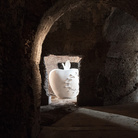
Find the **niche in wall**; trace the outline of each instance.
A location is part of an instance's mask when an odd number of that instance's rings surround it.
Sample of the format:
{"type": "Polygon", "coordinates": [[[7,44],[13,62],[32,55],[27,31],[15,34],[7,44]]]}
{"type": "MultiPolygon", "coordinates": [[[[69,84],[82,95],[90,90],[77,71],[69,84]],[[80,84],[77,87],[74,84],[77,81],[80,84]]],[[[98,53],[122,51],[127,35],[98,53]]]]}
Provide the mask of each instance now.
{"type": "Polygon", "coordinates": [[[46,87],[47,91],[46,89],[47,93],[47,96],[49,96],[49,104],[58,104],[62,105],[67,104],[76,104],[77,100],[77,97],[72,99],[61,99],[57,98],[53,91],[52,90],[52,89],[49,83],[49,75],[50,71],[52,71],[54,69],[63,69],[62,64],[63,63],[64,63],[68,60],[70,60],[71,64],[71,68],[78,68],[79,70],[81,57],[79,56],[65,56],[67,55],[63,56],[49,55],[50,56],[45,56],[44,59],[45,64],[47,73],[47,75],[45,83],[48,83],[46,84],[47,88],[46,87]]]}

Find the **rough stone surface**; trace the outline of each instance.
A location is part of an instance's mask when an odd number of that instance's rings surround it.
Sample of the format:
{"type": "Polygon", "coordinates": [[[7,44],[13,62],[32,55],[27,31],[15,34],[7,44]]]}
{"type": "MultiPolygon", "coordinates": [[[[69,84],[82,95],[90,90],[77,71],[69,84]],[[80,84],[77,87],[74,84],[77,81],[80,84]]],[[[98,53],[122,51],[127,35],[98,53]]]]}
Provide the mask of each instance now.
{"type": "Polygon", "coordinates": [[[98,138],[100,137],[105,138],[109,137],[116,138],[121,138],[119,137],[126,138],[131,138],[129,137],[137,138],[138,136],[138,121],[137,116],[138,118],[137,110],[138,104],[133,104],[129,105],[115,106],[95,107],[91,107],[79,108],[75,111],[70,114],[68,114],[50,126],[46,126],[42,127],[42,129],[40,133],[39,138],[45,138],[46,136],[50,138],[65,138],[63,137],[71,138],[69,137],[78,138],[91,137],[98,138]]]}
{"type": "Polygon", "coordinates": [[[101,0],[100,2],[106,5],[107,6],[116,7],[121,10],[123,10],[123,11],[128,13],[133,16],[138,20],[138,7],[137,9],[138,1],[136,0],[132,0],[134,1],[128,0],[123,1],[117,0],[101,0]]]}
{"type": "Polygon", "coordinates": [[[48,98],[48,94],[47,96],[48,92],[48,85],[47,81],[48,79],[48,75],[46,66],[44,58],[42,58],[40,64],[40,70],[42,82],[41,87],[42,87],[41,90],[42,88],[41,93],[41,105],[48,105],[48,101],[49,103],[48,98]]]}
{"type": "Polygon", "coordinates": [[[101,29],[107,16],[110,14],[110,10],[103,7],[93,2],[86,2],[86,4],[81,5],[81,6],[74,9],[65,13],[62,17],[58,18],[60,19],[54,23],[47,36],[44,42],[42,54],[45,55],[53,54],[60,55],[82,55],[86,54],[89,50],[93,48],[94,44],[102,38],[101,29]]]}
{"type": "Polygon", "coordinates": [[[26,134],[27,128],[26,129],[27,118],[26,111],[24,102],[25,100],[24,93],[22,90],[23,75],[22,72],[22,62],[23,50],[22,52],[23,44],[22,38],[21,36],[23,23],[23,19],[24,13],[22,9],[24,8],[24,0],[21,0],[17,2],[13,3],[12,1],[8,0],[6,1],[2,0],[0,3],[0,45],[1,49],[0,53],[2,62],[1,61],[2,67],[0,72],[0,77],[2,80],[2,89],[0,99],[0,111],[1,115],[0,124],[0,137],[9,137],[12,135],[16,137],[20,137],[22,133],[22,137],[26,137],[27,133],[26,134]]]}
{"type": "Polygon", "coordinates": [[[60,54],[65,55],[82,55],[82,59],[80,71],[80,94],[78,98],[78,104],[81,105],[86,105],[88,104],[93,105],[100,104],[100,106],[103,102],[102,100],[103,93],[99,92],[101,94],[96,95],[97,91],[96,85],[97,77],[104,66],[104,61],[106,53],[108,48],[108,44],[105,41],[102,36],[102,29],[106,18],[109,14],[110,13],[110,9],[106,9],[102,6],[100,6],[96,3],[92,2],[91,3],[87,3],[80,7],[68,12],[63,16],[54,24],[46,38],[43,47],[42,55],[47,55],[51,54],[60,55],[60,54]]]}
{"type": "MultiPolygon", "coordinates": [[[[137,89],[137,85],[138,79],[137,74],[138,76],[137,68],[138,70],[138,63],[137,65],[138,59],[138,55],[137,51],[138,47],[137,48],[138,38],[137,40],[138,32],[138,24],[136,20],[131,16],[126,13],[119,11],[121,10],[113,9],[113,11],[107,21],[105,25],[105,33],[107,41],[110,42],[110,48],[108,53],[107,56],[105,67],[106,86],[104,89],[105,89],[105,104],[113,104],[120,100],[124,97],[132,93],[137,89]]],[[[133,101],[138,102],[135,97],[135,93],[133,99],[136,99],[133,101]]],[[[132,94],[131,97],[132,99],[132,94]]]]}
{"type": "Polygon", "coordinates": [[[123,97],[119,102],[116,103],[118,104],[122,104],[133,103],[137,103],[138,101],[138,90],[137,90],[133,92],[128,95],[123,97]]]}
{"type": "Polygon", "coordinates": [[[94,48],[90,51],[83,57],[81,61],[80,74],[80,92],[78,98],[78,105],[103,105],[103,101],[104,93],[101,89],[101,86],[104,86],[105,82],[103,79],[101,84],[99,80],[99,77],[101,73],[104,69],[105,62],[106,58],[106,55],[108,50],[109,44],[105,41],[104,40],[102,41],[97,43],[94,48]],[[88,95],[90,96],[87,96],[88,95]]]}
{"type": "Polygon", "coordinates": [[[50,104],[46,106],[42,106],[40,107],[41,117],[41,126],[49,126],[56,122],[62,118],[66,115],[78,109],[78,108],[75,103],[71,102],[74,100],[62,100],[61,98],[61,101],[56,99],[57,100],[53,99],[55,100],[50,104]]]}
{"type": "MultiPolygon", "coordinates": [[[[137,9],[138,1],[136,0],[94,0],[52,0],[15,0],[0,0],[0,111],[0,137],[5,138],[9,137],[18,138],[35,138],[40,130],[40,114],[39,110],[41,98],[41,78],[39,65],[40,63],[41,51],[43,56],[51,53],[56,54],[83,55],[84,58],[81,65],[81,78],[80,82],[81,94],[78,98],[80,105],[89,105],[102,104],[104,91],[100,88],[107,84],[102,82],[110,78],[111,71],[105,75],[109,77],[105,77],[101,75],[105,66],[104,64],[109,45],[102,36],[102,31],[105,20],[111,7],[117,7],[120,9],[125,11],[138,19],[138,7],[137,9]],[[43,34],[43,40],[47,34],[47,41],[43,46],[47,51],[42,52],[41,49],[43,41],[40,34],[43,34]],[[52,29],[48,37],[48,33],[53,24],[58,27],[52,29]],[[56,23],[61,16],[63,17],[56,23]],[[65,16],[63,16],[64,12],[66,12],[65,16]],[[90,81],[87,85],[88,79],[90,81]],[[94,101],[96,96],[97,100],[94,101]],[[51,43],[54,39],[55,41],[51,43]]],[[[129,57],[122,55],[127,60],[131,60],[129,65],[126,60],[124,65],[126,66],[125,73],[129,74],[127,77],[129,80],[131,86],[127,85],[127,94],[135,90],[134,95],[136,91],[137,83],[134,77],[136,74],[130,66],[137,62],[132,59],[137,59],[132,56],[129,57]]],[[[127,46],[126,52],[131,51],[130,55],[133,54],[135,43],[135,37],[133,34],[135,29],[134,28],[130,42],[133,41],[132,49],[130,50],[128,44],[127,46]]],[[[116,99],[118,96],[125,96],[125,92],[120,92],[124,95],[120,95],[117,88],[117,94],[112,86],[113,95],[114,93],[116,98],[115,98],[114,102],[119,101],[116,99]]],[[[107,63],[111,65],[109,69],[114,69],[110,59],[108,58],[107,63]]],[[[119,62],[114,60],[114,66],[122,64],[123,60],[119,62]]],[[[132,27],[128,28],[132,30],[135,25],[132,20],[132,27]]],[[[126,74],[121,75],[123,82],[126,74]]],[[[112,96],[110,94],[105,97],[108,99],[112,96]]],[[[122,67],[119,67],[120,71],[122,74],[122,67]]],[[[123,25],[120,29],[125,29],[123,25]]],[[[124,22],[123,17],[120,21],[124,22]]],[[[128,31],[124,31],[126,35],[129,30],[128,31]]],[[[111,42],[111,50],[113,46],[111,42]]]]}

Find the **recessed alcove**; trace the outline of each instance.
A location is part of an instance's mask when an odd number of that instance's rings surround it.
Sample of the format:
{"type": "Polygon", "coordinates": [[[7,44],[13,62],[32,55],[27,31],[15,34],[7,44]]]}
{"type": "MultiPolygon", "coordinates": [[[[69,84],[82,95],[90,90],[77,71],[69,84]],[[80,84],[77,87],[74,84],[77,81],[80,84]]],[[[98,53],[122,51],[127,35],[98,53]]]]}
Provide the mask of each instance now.
{"type": "Polygon", "coordinates": [[[45,81],[44,88],[46,92],[46,94],[49,98],[48,101],[49,99],[48,103],[53,105],[57,105],[72,104],[76,104],[77,102],[77,97],[72,99],[61,99],[56,96],[52,90],[49,82],[49,73],[54,69],[61,69],[63,70],[62,64],[60,63],[65,63],[68,59],[71,63],[71,68],[74,68],[79,69],[80,65],[81,56],[73,56],[61,55],[63,56],[59,55],[48,55],[50,56],[45,56],[44,59],[44,63],[46,68],[46,72],[45,81]]]}

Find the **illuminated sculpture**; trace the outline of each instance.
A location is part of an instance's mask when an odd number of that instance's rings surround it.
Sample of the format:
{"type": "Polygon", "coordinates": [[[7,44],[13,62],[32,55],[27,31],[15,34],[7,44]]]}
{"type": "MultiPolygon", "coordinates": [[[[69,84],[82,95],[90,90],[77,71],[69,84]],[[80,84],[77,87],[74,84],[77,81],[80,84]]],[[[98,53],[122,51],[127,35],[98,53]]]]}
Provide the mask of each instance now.
{"type": "Polygon", "coordinates": [[[58,98],[65,99],[71,99],[76,97],[79,93],[79,73],[78,69],[70,69],[70,65],[71,66],[69,59],[68,61],[66,61],[65,65],[62,63],[64,70],[60,69],[55,69],[50,72],[49,77],[49,82],[52,89],[54,93],[58,98]]]}

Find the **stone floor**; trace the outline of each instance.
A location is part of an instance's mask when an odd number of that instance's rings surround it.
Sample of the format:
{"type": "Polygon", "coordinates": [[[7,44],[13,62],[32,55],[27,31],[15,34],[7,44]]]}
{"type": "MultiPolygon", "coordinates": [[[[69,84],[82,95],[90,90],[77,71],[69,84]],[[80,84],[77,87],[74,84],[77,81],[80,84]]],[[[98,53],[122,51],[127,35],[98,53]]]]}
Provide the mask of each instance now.
{"type": "Polygon", "coordinates": [[[65,116],[66,115],[78,109],[77,105],[76,104],[77,99],[76,98],[74,99],[59,99],[56,97],[52,96],[51,99],[51,104],[50,104],[47,106],[42,106],[40,107],[41,117],[41,125],[43,126],[47,126],[51,125],[55,122],[59,120],[65,116]]]}
{"type": "Polygon", "coordinates": [[[138,138],[138,103],[125,105],[104,106],[102,107],[77,107],[75,103],[68,103],[64,105],[59,102],[58,105],[49,105],[41,108],[42,121],[41,122],[41,130],[40,134],[38,138],[90,138],[138,138]]]}
{"type": "Polygon", "coordinates": [[[51,96],[51,105],[73,105],[77,103],[77,98],[71,99],[60,99],[55,96],[51,96]]]}

